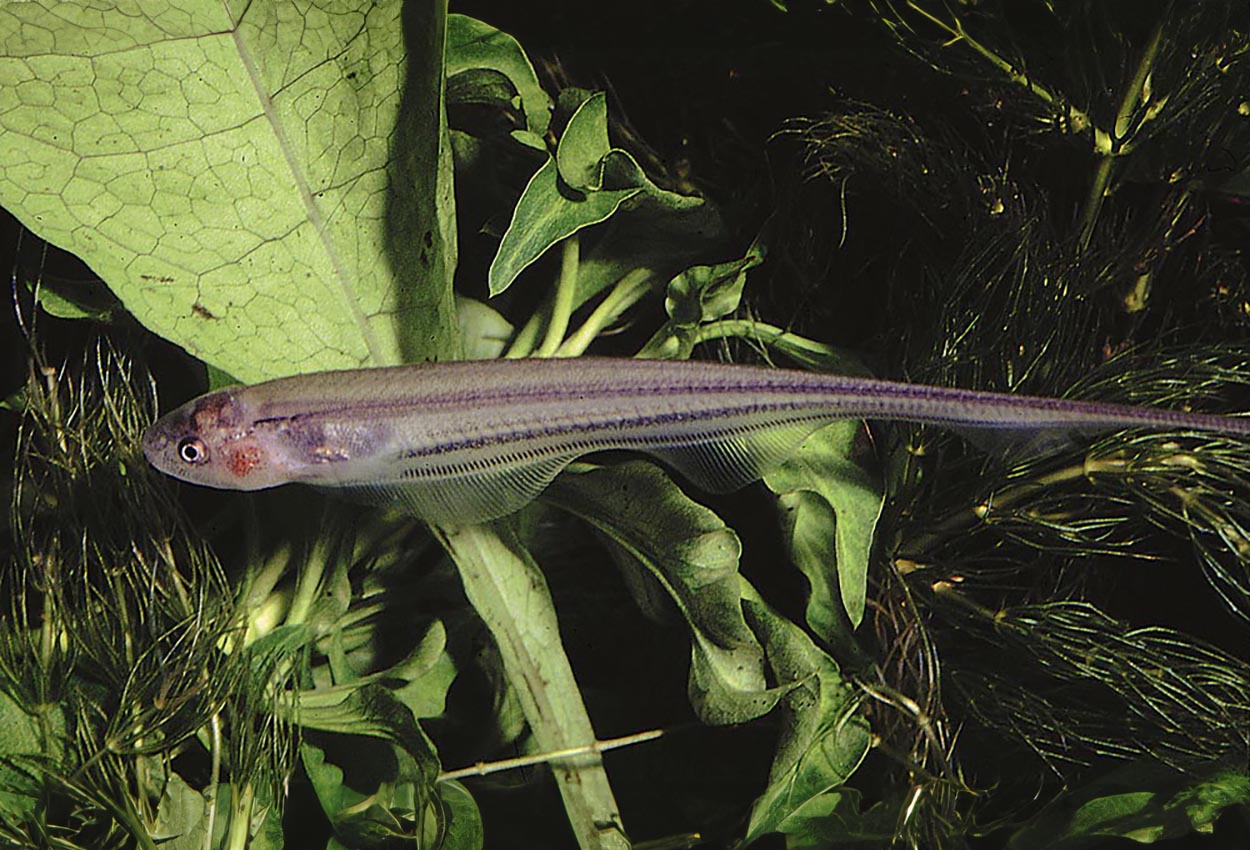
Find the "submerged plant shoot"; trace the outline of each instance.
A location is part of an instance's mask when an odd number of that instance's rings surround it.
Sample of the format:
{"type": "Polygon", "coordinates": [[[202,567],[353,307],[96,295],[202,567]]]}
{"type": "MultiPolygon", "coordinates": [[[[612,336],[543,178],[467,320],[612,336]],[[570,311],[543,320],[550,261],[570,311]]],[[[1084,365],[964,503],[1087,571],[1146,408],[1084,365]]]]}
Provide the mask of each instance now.
{"type": "Polygon", "coordinates": [[[0,202],[10,286],[0,427],[8,521],[0,545],[0,847],[179,850],[576,848],[957,848],[1245,847],[1250,841],[1250,147],[1250,12],[1241,3],[897,0],[755,0],[631,4],[444,2],[34,2],[0,6],[0,202]]]}

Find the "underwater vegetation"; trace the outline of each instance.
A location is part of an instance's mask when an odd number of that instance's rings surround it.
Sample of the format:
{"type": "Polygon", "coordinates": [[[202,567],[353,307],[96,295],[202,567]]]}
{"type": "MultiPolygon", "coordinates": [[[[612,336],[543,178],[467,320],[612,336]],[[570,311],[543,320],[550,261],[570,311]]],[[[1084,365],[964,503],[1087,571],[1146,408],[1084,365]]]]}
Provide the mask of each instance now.
{"type": "Polygon", "coordinates": [[[630,452],[582,456],[520,513],[479,524],[438,523],[292,486],[254,493],[206,491],[173,482],[143,460],[141,436],[156,418],[206,391],[326,370],[485,358],[721,359],[941,386],[1212,414],[1250,411],[1247,201],[1250,196],[1250,13],[1238,3],[886,0],[654,3],[585,11],[576,3],[337,3],[29,3],[0,6],[0,184],[13,303],[2,424],[9,520],[0,543],[0,845],[35,848],[593,848],[766,847],[1073,848],[1187,841],[1214,848],[1246,846],[1250,822],[1250,442],[1181,426],[990,443],[932,425],[842,420],[817,431],[751,488],[712,496],[669,469],[630,452]]]}

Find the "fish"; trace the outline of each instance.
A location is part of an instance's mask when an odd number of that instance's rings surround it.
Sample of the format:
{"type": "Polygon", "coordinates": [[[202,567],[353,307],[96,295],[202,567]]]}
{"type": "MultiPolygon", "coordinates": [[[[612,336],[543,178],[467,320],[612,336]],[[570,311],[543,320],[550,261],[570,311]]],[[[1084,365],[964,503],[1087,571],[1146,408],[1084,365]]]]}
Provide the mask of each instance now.
{"type": "Polygon", "coordinates": [[[162,417],[145,431],[141,447],[152,467],[181,481],[225,490],[252,491],[293,483],[308,484],[374,503],[395,504],[432,523],[453,526],[501,518],[534,501],[567,465],[588,454],[609,451],[637,452],[662,462],[706,492],[730,492],[759,479],[823,425],[841,419],[895,420],[990,433],[1094,432],[1138,427],[1250,436],[1250,417],[970,390],[769,367],[711,362],[582,357],[550,359],[508,359],[431,363],[311,373],[208,392],[162,417]]]}

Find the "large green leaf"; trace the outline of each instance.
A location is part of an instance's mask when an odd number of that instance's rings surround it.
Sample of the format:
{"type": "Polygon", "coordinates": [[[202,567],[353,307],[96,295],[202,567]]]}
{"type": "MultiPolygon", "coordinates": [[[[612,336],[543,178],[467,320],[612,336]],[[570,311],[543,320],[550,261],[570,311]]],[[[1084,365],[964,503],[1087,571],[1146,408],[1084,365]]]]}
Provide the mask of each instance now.
{"type": "Polygon", "coordinates": [[[1008,843],[1011,850],[1068,850],[1096,846],[1110,837],[1127,838],[1143,845],[1194,833],[1211,833],[1219,816],[1229,807],[1238,807],[1246,814],[1250,814],[1250,773],[1231,769],[1193,774],[1182,773],[1150,760],[1140,760],[1124,766],[1063,796],[1014,833],[1008,843]]]}
{"type": "Polygon", "coordinates": [[[0,202],[36,234],[80,256],[105,280],[139,321],[227,373],[251,381],[288,373],[454,355],[456,324],[449,283],[455,256],[450,166],[441,107],[444,4],[356,0],[300,10],[280,0],[225,4],[208,0],[135,0],[118,4],[43,1],[0,6],[0,202]]]}
{"type": "Polygon", "coordinates": [[[773,675],[777,683],[794,685],[781,704],[786,719],[766,790],[755,802],[743,845],[771,832],[782,831],[815,800],[844,783],[852,775],[868,751],[872,735],[865,720],[858,710],[855,694],[842,677],[836,663],[801,630],[756,598],[744,598],[743,604],[748,621],[764,643],[773,675]]]}
{"type": "Polygon", "coordinates": [[[441,831],[441,802],[434,793],[433,786],[439,767],[433,747],[408,708],[387,689],[374,683],[358,687],[338,687],[302,693],[296,718],[305,731],[300,749],[303,763],[327,817],[334,826],[336,837],[345,847],[379,847],[398,837],[437,841],[441,831]],[[335,733],[317,736],[316,731],[335,733]]]}
{"type": "Polygon", "coordinates": [[[58,767],[63,754],[66,723],[62,707],[53,704],[34,709],[24,707],[5,691],[0,690],[0,740],[0,820],[20,821],[34,814],[40,805],[40,796],[44,783],[40,773],[43,766],[58,767]]]}
{"type": "Polygon", "coordinates": [[[810,626],[827,641],[845,630],[846,623],[857,627],[863,617],[867,588],[867,574],[875,527],[885,500],[880,483],[852,459],[852,449],[862,424],[856,419],[832,423],[809,437],[791,457],[764,475],[765,484],[778,495],[786,526],[786,538],[792,557],[809,581],[810,589],[806,618],[810,626]]]}
{"type": "MultiPolygon", "coordinates": [[[[501,521],[491,526],[471,525],[457,529],[436,528],[440,541],[457,566],[468,598],[491,632],[505,671],[539,748],[548,752],[587,747],[594,742],[596,736],[562,643],[554,604],[541,571],[510,525],[501,521]]],[[[600,757],[591,754],[552,761],[550,768],[559,786],[571,825],[581,847],[597,850],[622,850],[628,846],[617,805],[600,757]]]]}
{"type": "Polygon", "coordinates": [[[721,236],[720,216],[702,199],[664,190],[654,184],[628,152],[610,145],[607,126],[607,100],[602,92],[587,96],[569,118],[555,155],[538,169],[523,192],[488,274],[491,295],[505,291],[522,271],[560,241],[611,218],[617,232],[604,235],[604,242],[588,253],[579,271],[576,304],[580,304],[636,267],[664,270],[687,261],[721,236]]]}
{"type": "Polygon", "coordinates": [[[531,62],[518,42],[511,36],[481,21],[462,15],[448,15],[446,74],[449,80],[458,74],[484,69],[491,69],[504,75],[516,92],[532,140],[540,144],[550,122],[550,99],[540,85],[531,62]]]}
{"type": "Polygon", "coordinates": [[[642,565],[666,591],[689,624],[694,639],[689,689],[692,703],[705,723],[742,723],[769,712],[786,691],[766,686],[763,649],[744,618],[740,602],[739,541],[736,534],[712,511],[690,500],[662,470],[646,461],[631,461],[611,467],[592,467],[586,465],[555,480],[543,498],[589,522],[614,546],[626,552],[629,560],[642,565]]]}

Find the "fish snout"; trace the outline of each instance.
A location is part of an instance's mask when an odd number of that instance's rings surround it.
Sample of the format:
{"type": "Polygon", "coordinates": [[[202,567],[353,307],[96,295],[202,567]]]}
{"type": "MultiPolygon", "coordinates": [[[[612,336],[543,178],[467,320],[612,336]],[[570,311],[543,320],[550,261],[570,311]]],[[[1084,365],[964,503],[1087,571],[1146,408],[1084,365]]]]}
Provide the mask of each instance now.
{"type": "Polygon", "coordinates": [[[171,442],[170,438],[163,428],[158,427],[160,423],[155,423],[148,427],[142,438],[141,445],[144,456],[149,462],[155,466],[159,457],[166,453],[171,442]]]}
{"type": "Polygon", "coordinates": [[[148,427],[141,440],[142,452],[149,463],[159,471],[179,477],[183,464],[179,463],[178,448],[180,440],[186,437],[189,429],[189,420],[184,409],[179,409],[159,419],[148,427]]]}

